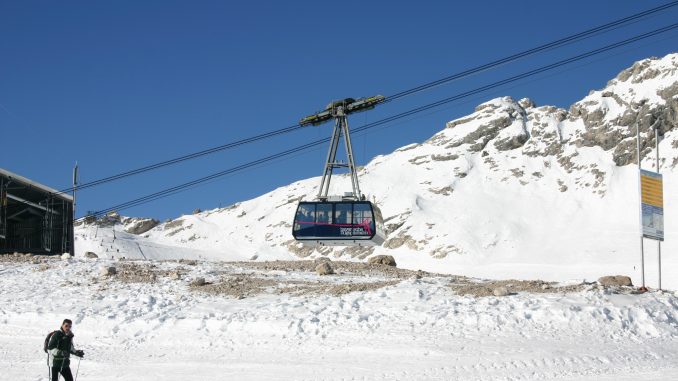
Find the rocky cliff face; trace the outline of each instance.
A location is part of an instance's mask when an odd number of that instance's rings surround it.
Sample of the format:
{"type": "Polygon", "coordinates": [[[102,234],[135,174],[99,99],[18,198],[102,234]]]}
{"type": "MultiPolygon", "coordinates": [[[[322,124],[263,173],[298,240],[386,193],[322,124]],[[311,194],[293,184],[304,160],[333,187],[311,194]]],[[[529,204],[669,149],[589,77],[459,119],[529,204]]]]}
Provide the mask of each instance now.
{"type": "MultiPolygon", "coordinates": [[[[447,258],[455,263],[475,263],[490,258],[501,261],[517,261],[538,251],[544,253],[544,260],[585,259],[594,253],[626,253],[632,244],[624,237],[637,235],[637,175],[635,171],[636,153],[636,129],[640,128],[644,167],[653,169],[655,137],[651,126],[658,125],[665,138],[661,143],[661,167],[670,185],[678,164],[678,54],[642,60],[622,72],[603,89],[594,91],[567,110],[551,106],[539,106],[529,99],[496,98],[477,106],[473,114],[448,122],[444,129],[424,142],[405,146],[388,155],[378,156],[360,170],[362,189],[379,204],[384,214],[389,239],[379,248],[309,248],[296,243],[291,236],[291,225],[297,201],[314,196],[319,180],[315,178],[296,182],[254,199],[223,208],[182,217],[149,230],[145,235],[150,242],[207,250],[257,254],[261,259],[330,255],[341,257],[364,258],[375,253],[393,254],[414,260],[447,258]]],[[[333,183],[337,193],[349,186],[347,178],[339,176],[333,183]]],[[[667,200],[667,215],[677,211],[671,200],[667,200]]]]}
{"type": "Polygon", "coordinates": [[[111,212],[97,219],[92,219],[86,218],[75,226],[77,227],[84,228],[89,226],[109,228],[116,228],[131,234],[138,235],[145,233],[161,223],[157,220],[150,218],[128,217],[122,216],[116,212],[111,212]]]}
{"type": "MultiPolygon", "coordinates": [[[[661,134],[666,134],[674,129],[678,121],[678,97],[678,84],[676,80],[677,60],[676,55],[670,55],[661,60],[657,59],[647,59],[636,63],[630,68],[625,70],[607,84],[606,88],[600,91],[595,91],[581,101],[570,107],[570,120],[582,119],[585,129],[577,134],[575,142],[578,146],[599,146],[606,150],[611,150],[614,162],[620,167],[636,161],[636,127],[641,129],[641,149],[644,156],[654,148],[655,138],[651,127],[655,125],[659,127],[661,134]]],[[[673,169],[677,163],[669,163],[673,169]]]]}

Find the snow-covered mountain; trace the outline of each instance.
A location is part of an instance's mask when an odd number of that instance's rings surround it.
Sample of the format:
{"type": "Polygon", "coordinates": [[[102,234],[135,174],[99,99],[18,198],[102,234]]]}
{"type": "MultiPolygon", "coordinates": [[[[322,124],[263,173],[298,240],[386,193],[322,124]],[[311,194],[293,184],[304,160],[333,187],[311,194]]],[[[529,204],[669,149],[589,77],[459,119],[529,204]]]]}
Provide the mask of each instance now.
{"type": "MultiPolygon", "coordinates": [[[[638,176],[636,162],[636,126],[640,127],[644,169],[654,169],[655,158],[653,124],[658,123],[666,137],[660,143],[661,171],[664,175],[665,201],[664,285],[678,288],[678,227],[673,216],[678,216],[678,205],[670,195],[677,185],[678,143],[678,54],[646,59],[623,71],[603,88],[592,92],[567,110],[551,106],[539,106],[529,99],[496,98],[477,106],[472,114],[452,121],[425,142],[407,145],[388,155],[377,156],[359,171],[362,190],[382,208],[389,239],[380,248],[309,248],[293,241],[291,223],[298,200],[314,198],[320,178],[305,179],[229,207],[187,215],[158,225],[140,234],[138,229],[129,233],[129,223],[85,224],[77,227],[76,254],[92,251],[100,255],[153,258],[192,256],[222,260],[304,258],[325,255],[347,259],[363,259],[373,254],[394,254],[399,266],[494,277],[524,277],[553,279],[594,277],[612,273],[630,274],[639,284],[638,176]]],[[[655,281],[655,244],[647,243],[648,280],[655,281]]],[[[339,176],[331,184],[338,194],[350,188],[349,177],[339,176]]]]}

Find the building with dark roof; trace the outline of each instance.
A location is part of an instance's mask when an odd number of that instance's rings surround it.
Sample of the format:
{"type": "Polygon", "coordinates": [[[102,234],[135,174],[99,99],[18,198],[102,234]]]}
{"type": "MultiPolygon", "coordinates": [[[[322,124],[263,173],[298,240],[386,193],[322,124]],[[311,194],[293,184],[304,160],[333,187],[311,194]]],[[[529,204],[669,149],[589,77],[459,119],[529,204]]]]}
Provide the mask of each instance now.
{"type": "Polygon", "coordinates": [[[0,168],[0,253],[8,253],[12,252],[54,254],[69,253],[73,254],[74,250],[73,217],[73,197],[4,169],[0,168]]]}

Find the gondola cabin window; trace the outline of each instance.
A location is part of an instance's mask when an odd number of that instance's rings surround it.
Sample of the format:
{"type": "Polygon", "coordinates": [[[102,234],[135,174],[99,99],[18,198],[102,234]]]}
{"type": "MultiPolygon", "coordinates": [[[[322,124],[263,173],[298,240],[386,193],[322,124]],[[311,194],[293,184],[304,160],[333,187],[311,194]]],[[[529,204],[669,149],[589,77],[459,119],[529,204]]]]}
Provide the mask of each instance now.
{"type": "Polygon", "coordinates": [[[375,230],[374,221],[372,210],[369,204],[365,203],[358,203],[353,205],[353,235],[371,235],[374,230],[375,230]]]}
{"type": "Polygon", "coordinates": [[[334,220],[336,224],[347,225],[351,223],[352,219],[352,204],[348,203],[341,204],[335,204],[335,215],[334,220]]]}
{"type": "Polygon", "coordinates": [[[326,203],[328,204],[317,204],[316,209],[316,220],[317,224],[332,224],[331,218],[332,214],[332,204],[326,203]]]}
{"type": "Polygon", "coordinates": [[[295,217],[294,231],[305,231],[309,232],[314,230],[315,216],[315,204],[301,204],[298,208],[297,213],[295,217]]]}

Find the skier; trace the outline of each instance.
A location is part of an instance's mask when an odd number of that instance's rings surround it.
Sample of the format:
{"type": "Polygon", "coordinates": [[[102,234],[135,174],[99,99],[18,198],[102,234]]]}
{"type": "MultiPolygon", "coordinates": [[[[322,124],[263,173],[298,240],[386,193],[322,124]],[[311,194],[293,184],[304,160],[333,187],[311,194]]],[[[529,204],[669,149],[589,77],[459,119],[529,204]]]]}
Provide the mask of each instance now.
{"type": "Polygon", "coordinates": [[[49,340],[47,348],[52,359],[51,368],[51,381],[57,381],[60,372],[65,381],[73,381],[73,377],[70,368],[70,355],[72,354],[81,358],[85,355],[83,350],[75,350],[73,344],[73,339],[74,335],[71,330],[73,322],[69,319],[65,319],[62,324],[60,330],[54,331],[49,340]]]}

